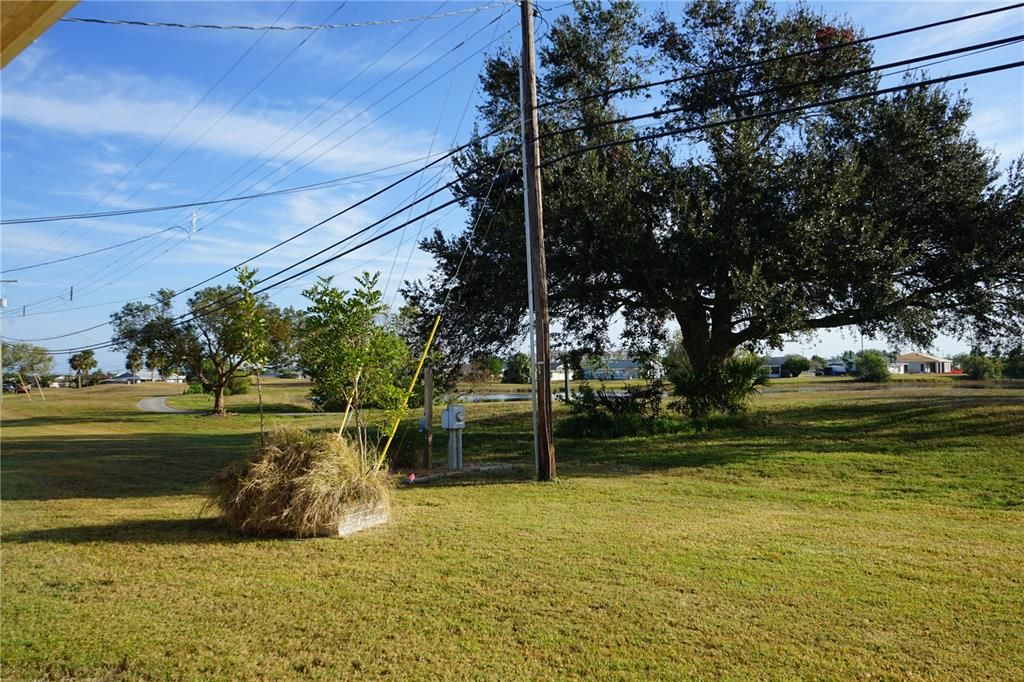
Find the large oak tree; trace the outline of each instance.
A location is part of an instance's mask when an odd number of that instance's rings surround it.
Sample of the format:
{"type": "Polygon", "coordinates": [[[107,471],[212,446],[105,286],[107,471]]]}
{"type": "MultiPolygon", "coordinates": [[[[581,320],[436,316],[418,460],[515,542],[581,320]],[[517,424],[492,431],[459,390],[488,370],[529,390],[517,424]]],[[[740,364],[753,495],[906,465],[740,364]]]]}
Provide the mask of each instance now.
{"type": "MultiPolygon", "coordinates": [[[[662,131],[713,123],[717,126],[572,156],[543,170],[550,309],[568,344],[594,349],[605,345],[610,321],[621,314],[632,342],[656,340],[670,319],[679,324],[688,361],[696,373],[716,373],[738,348],[779,347],[786,336],[851,325],[898,343],[928,346],[939,332],[1021,336],[1024,292],[1024,205],[1019,161],[1001,176],[994,153],[984,150],[969,130],[970,102],[939,86],[786,113],[774,113],[827,99],[868,92],[880,84],[875,73],[838,77],[873,63],[869,43],[764,63],[766,58],[841,44],[858,33],[855,28],[801,6],[783,13],[767,3],[706,0],[685,5],[678,16],[644,17],[631,2],[576,3],[574,15],[556,19],[541,53],[540,100],[575,98],[648,79],[688,77],[662,87],[652,101],[643,100],[645,90],[542,108],[542,157],[552,161],[580,147],[636,136],[633,122],[602,125],[624,114],[659,106],[676,110],[654,121],[662,131]],[[569,127],[582,128],[568,135],[550,134],[569,127]]],[[[525,333],[526,281],[521,189],[515,187],[487,196],[490,177],[519,160],[516,139],[511,134],[479,142],[460,161],[462,199],[476,228],[448,238],[438,230],[421,245],[437,262],[428,280],[407,284],[405,293],[414,306],[429,314],[447,294],[446,283],[453,277],[441,344],[455,355],[498,350],[525,333]]],[[[489,61],[481,78],[487,98],[480,110],[483,126],[494,130],[515,119],[518,106],[518,56],[504,53],[489,61]]]]}

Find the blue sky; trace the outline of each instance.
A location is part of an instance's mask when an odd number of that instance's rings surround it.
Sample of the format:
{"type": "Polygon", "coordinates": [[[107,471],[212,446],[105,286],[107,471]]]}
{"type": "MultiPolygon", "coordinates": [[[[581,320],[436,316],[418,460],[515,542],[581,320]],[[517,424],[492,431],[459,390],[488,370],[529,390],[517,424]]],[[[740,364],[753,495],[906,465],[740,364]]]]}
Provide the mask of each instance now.
{"type": "MultiPolygon", "coordinates": [[[[0,73],[0,196],[3,218],[161,205],[303,185],[409,163],[319,190],[197,210],[197,233],[189,235],[191,212],[177,211],[74,222],[3,226],[1,249],[4,269],[60,258],[157,232],[151,239],[83,259],[9,274],[19,283],[5,286],[4,337],[31,339],[50,337],[101,323],[127,299],[144,297],[161,286],[180,290],[316,222],[382,186],[418,161],[467,139],[475,117],[477,75],[485,53],[503,46],[518,49],[517,8],[494,7],[427,22],[306,32],[185,30],[58,23],[0,73]]],[[[472,3],[351,2],[347,3],[139,2],[82,2],[68,16],[245,25],[350,23],[464,10],[487,2],[472,3]]],[[[997,151],[1005,162],[1024,151],[1024,88],[1019,70],[960,83],[974,103],[973,127],[982,144],[997,151]]],[[[430,268],[429,258],[412,247],[416,236],[437,225],[454,232],[465,223],[461,210],[442,211],[421,223],[322,269],[345,285],[361,269],[380,270],[391,301],[400,279],[420,276],[430,268]]],[[[444,173],[413,180],[255,262],[264,274],[304,257],[446,181],[444,173]]],[[[878,60],[887,61],[1023,32],[1024,11],[1016,11],[876,44],[878,60]]],[[[823,4],[829,13],[845,15],[871,34],[981,10],[997,3],[864,2],[823,4]]],[[[788,344],[785,350],[830,355],[861,344],[855,333],[836,331],[788,344]]],[[[942,75],[1021,58],[1020,45],[931,67],[932,75],[942,75]]],[[[108,341],[108,327],[40,344],[60,348],[108,341]]],[[[272,294],[279,305],[303,305],[300,291],[314,274],[272,294]]],[[[119,369],[123,361],[116,352],[98,352],[102,368],[119,369]]],[[[943,337],[935,346],[947,354],[966,345],[943,337]]],[[[647,10],[678,6],[648,3],[647,10]]],[[[448,199],[440,194],[426,209],[448,199]]]]}

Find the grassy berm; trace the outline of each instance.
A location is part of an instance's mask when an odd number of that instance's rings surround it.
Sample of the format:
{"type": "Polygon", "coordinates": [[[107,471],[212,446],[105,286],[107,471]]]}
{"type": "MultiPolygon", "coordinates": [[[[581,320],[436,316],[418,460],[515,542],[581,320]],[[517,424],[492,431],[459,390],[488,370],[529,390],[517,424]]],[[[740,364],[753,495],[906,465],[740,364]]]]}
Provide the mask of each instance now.
{"type": "MultiPolygon", "coordinates": [[[[557,441],[560,481],[544,485],[529,481],[532,461],[529,402],[467,407],[466,462],[508,462],[513,471],[400,487],[391,524],[347,539],[252,539],[235,534],[202,508],[209,478],[250,448],[258,425],[250,395],[232,397],[230,418],[138,412],[138,399],[175,391],[160,385],[108,387],[5,397],[2,407],[2,679],[60,679],[554,679],[1024,679],[1024,389],[937,382],[871,389],[855,384],[776,384],[743,420],[726,420],[709,429],[643,439],[557,441]]],[[[295,423],[311,428],[337,426],[337,416],[305,414],[302,384],[281,382],[268,389],[272,423],[295,423]]],[[[439,431],[434,461],[443,461],[446,441],[439,431]]],[[[177,404],[201,408],[203,397],[186,397],[177,404]]],[[[416,448],[416,432],[408,432],[403,447],[416,448]]]]}

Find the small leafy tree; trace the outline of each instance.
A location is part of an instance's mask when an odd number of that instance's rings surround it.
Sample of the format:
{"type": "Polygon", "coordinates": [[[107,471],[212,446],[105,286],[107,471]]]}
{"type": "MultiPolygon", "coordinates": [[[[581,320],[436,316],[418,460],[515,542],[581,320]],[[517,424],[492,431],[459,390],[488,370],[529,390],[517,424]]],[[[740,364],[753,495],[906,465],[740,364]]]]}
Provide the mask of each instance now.
{"type": "Polygon", "coordinates": [[[305,312],[290,306],[279,309],[267,309],[266,314],[267,329],[269,345],[269,355],[266,363],[267,367],[276,369],[283,373],[296,371],[299,365],[299,354],[302,338],[305,312]]]}
{"type": "Polygon", "coordinates": [[[69,365],[76,375],[77,385],[79,389],[82,387],[82,377],[87,374],[97,366],[94,351],[90,350],[86,350],[72,355],[69,359],[69,365]]]}
{"type": "Polygon", "coordinates": [[[786,356],[781,368],[783,376],[796,377],[811,368],[811,361],[799,354],[791,354],[786,356]]]}
{"type": "Polygon", "coordinates": [[[410,358],[408,347],[389,322],[382,294],[377,288],[379,274],[364,273],[356,279],[357,287],[351,292],[337,289],[332,283],[333,277],[322,278],[302,294],[312,302],[306,312],[304,338],[300,351],[301,367],[313,383],[311,398],[323,410],[345,410],[339,434],[347,427],[349,413],[353,416],[360,453],[367,459],[370,453],[369,426],[374,426],[378,435],[401,414],[406,387],[399,385],[410,358]],[[371,424],[366,421],[363,407],[380,407],[379,419],[371,424]]]}
{"type": "Polygon", "coordinates": [[[989,357],[978,353],[972,353],[962,361],[961,367],[970,378],[978,380],[997,379],[1002,375],[1002,367],[1000,361],[996,358],[989,357]]]}
{"type": "MultiPolygon", "coordinates": [[[[214,397],[213,414],[222,415],[226,413],[224,399],[226,392],[241,372],[245,359],[242,354],[246,344],[246,320],[242,317],[238,303],[244,295],[238,286],[218,287],[200,289],[188,301],[188,314],[177,318],[173,317],[171,302],[173,291],[161,290],[155,294],[153,303],[129,303],[112,315],[114,346],[124,351],[139,350],[146,355],[154,354],[163,356],[169,366],[184,366],[214,397]]],[[[274,307],[265,296],[260,296],[258,306],[265,310],[274,307]]]]}
{"type": "Polygon", "coordinates": [[[1019,346],[1007,352],[1003,361],[1003,373],[1006,377],[1016,379],[1024,379],[1024,346],[1019,346]]]}
{"type": "Polygon", "coordinates": [[[503,383],[516,384],[530,383],[530,359],[527,354],[520,352],[511,355],[505,360],[502,376],[503,383]]]}
{"type": "Polygon", "coordinates": [[[53,358],[45,348],[27,343],[15,343],[11,344],[4,344],[2,350],[4,368],[9,372],[20,376],[37,377],[51,372],[54,364],[53,358]]]}
{"type": "Polygon", "coordinates": [[[866,350],[856,355],[855,362],[855,368],[852,373],[862,381],[871,382],[884,382],[890,379],[889,361],[887,356],[882,351],[876,350],[866,350]]]}

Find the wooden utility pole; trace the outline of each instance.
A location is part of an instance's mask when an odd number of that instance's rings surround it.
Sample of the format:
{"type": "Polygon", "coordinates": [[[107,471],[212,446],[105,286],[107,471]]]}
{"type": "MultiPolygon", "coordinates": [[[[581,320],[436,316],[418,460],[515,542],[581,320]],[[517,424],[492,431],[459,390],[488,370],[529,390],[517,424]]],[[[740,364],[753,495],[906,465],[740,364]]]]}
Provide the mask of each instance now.
{"type": "Polygon", "coordinates": [[[533,24],[533,0],[521,0],[522,58],[521,101],[523,146],[524,154],[523,165],[526,214],[534,321],[535,433],[536,460],[538,481],[551,480],[556,474],[554,441],[552,431],[552,403],[548,300],[544,238],[536,83],[536,65],[533,24]]]}
{"type": "Polygon", "coordinates": [[[425,439],[424,443],[423,464],[425,470],[429,472],[432,466],[433,427],[433,385],[432,366],[428,364],[424,369],[423,379],[424,395],[424,418],[425,426],[424,433],[425,439]]]}

